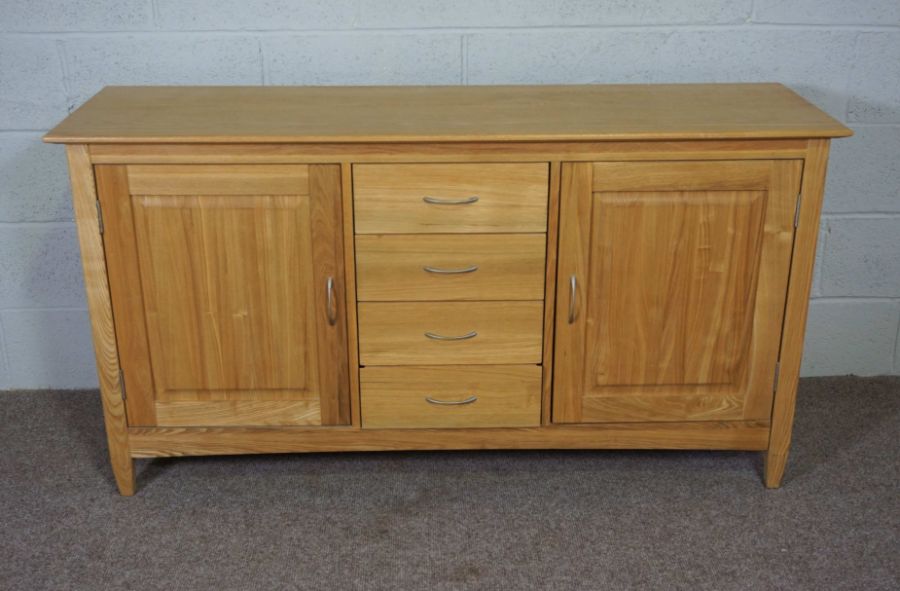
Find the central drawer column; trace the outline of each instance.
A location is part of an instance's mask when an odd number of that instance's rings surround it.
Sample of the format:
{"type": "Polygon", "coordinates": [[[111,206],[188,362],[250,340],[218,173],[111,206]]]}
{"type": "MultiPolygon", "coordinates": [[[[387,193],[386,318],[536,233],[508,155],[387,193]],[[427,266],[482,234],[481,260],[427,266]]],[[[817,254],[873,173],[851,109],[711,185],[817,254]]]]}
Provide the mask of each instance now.
{"type": "Polygon", "coordinates": [[[353,166],[353,174],[362,428],[518,427],[540,425],[544,296],[549,163],[479,163],[475,164],[362,164],[353,166]]]}

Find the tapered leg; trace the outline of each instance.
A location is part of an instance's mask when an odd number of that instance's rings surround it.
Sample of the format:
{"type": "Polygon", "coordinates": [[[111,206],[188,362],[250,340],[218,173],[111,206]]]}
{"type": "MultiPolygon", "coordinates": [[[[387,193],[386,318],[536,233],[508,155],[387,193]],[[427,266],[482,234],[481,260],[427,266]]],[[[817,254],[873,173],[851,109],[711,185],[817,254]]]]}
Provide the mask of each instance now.
{"type": "Polygon", "coordinates": [[[130,496],[134,495],[136,491],[134,469],[134,461],[131,457],[127,446],[127,442],[123,445],[119,442],[114,442],[111,437],[108,437],[110,460],[117,487],[121,495],[126,496],[130,496]]]}
{"type": "Polygon", "coordinates": [[[93,341],[111,463],[120,494],[129,496],[135,493],[133,461],[130,455],[124,400],[120,378],[119,359],[115,334],[102,237],[100,232],[95,181],[87,146],[81,145],[68,145],[67,150],[75,217],[81,252],[88,307],[91,321],[93,341]]]}
{"type": "Polygon", "coordinates": [[[765,454],[764,472],[765,484],[766,488],[778,488],[781,486],[788,456],[787,452],[781,453],[769,449],[765,454]]]}
{"type": "Polygon", "coordinates": [[[768,488],[776,488],[781,486],[791,440],[809,299],[825,179],[825,171],[829,148],[829,139],[809,140],[804,166],[801,199],[794,239],[794,248],[783,328],[779,375],[776,387],[771,421],[769,446],[765,459],[765,483],[768,488]]]}

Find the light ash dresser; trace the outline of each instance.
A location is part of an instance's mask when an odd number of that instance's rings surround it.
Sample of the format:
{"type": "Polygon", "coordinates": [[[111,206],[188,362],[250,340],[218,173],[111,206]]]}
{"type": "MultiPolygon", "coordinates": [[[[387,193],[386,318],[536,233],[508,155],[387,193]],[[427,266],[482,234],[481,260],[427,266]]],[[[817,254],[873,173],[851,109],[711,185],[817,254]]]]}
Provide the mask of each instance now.
{"type": "Polygon", "coordinates": [[[328,451],[517,448],[631,448],[756,450],[766,452],[765,484],[779,487],[787,458],[830,138],[850,135],[850,130],[778,84],[482,87],[107,87],[44,137],[66,145],[113,473],[122,495],[135,493],[133,459],[160,456],[328,451]]]}

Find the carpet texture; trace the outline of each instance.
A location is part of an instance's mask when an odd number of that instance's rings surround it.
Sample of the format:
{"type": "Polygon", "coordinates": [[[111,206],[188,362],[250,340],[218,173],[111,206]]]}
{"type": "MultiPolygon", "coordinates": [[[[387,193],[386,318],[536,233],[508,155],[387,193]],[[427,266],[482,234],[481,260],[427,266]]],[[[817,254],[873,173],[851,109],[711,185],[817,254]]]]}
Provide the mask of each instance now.
{"type": "Polygon", "coordinates": [[[311,454],[145,460],[137,463],[139,492],[134,498],[118,497],[108,466],[97,391],[0,392],[0,590],[76,589],[263,590],[294,589],[662,589],[834,589],[897,590],[900,583],[900,378],[810,378],[801,382],[794,442],[783,489],[770,491],[761,485],[761,454],[740,452],[476,452],[311,454]]]}

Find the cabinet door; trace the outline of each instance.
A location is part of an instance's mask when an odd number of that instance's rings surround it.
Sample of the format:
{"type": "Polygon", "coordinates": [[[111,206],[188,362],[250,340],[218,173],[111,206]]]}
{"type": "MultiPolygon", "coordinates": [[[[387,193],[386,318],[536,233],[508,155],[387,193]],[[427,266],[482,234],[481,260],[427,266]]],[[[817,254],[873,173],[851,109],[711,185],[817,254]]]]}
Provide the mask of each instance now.
{"type": "Polygon", "coordinates": [[[205,426],[336,425],[349,423],[349,382],[343,285],[340,170],[339,165],[103,165],[95,168],[105,227],[104,240],[120,360],[127,392],[126,404],[129,426],[205,426]]]}
{"type": "Polygon", "coordinates": [[[554,422],[625,422],[727,420],[769,420],[790,262],[802,162],[795,160],[749,161],[601,163],[563,164],[562,172],[553,413],[554,422]]]}

